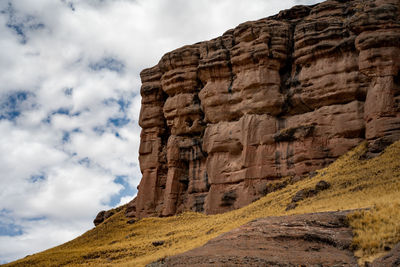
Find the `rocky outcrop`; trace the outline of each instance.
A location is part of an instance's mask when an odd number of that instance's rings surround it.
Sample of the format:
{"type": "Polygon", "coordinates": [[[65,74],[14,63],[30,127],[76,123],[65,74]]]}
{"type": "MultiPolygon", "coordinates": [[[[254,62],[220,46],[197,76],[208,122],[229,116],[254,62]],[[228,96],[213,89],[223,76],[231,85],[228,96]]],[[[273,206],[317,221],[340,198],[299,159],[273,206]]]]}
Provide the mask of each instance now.
{"type": "Polygon", "coordinates": [[[108,210],[110,211],[100,211],[95,218],[93,222],[95,226],[99,225],[100,224],[113,215],[114,215],[114,211],[112,210],[108,210]]]}
{"type": "Polygon", "coordinates": [[[400,243],[398,243],[389,253],[379,258],[372,262],[372,264],[366,266],[377,267],[396,267],[400,266],[400,243]]]}
{"type": "Polygon", "coordinates": [[[287,205],[286,210],[286,211],[294,209],[298,206],[297,202],[304,200],[304,199],[312,197],[316,195],[320,192],[329,189],[331,185],[327,182],[323,180],[321,180],[316,184],[314,188],[305,188],[298,191],[296,193],[292,198],[292,201],[287,205]]]}
{"type": "Polygon", "coordinates": [[[169,257],[148,265],[149,267],[184,266],[358,266],[357,261],[352,252],[349,248],[352,242],[352,231],[346,223],[346,212],[328,212],[324,213],[307,214],[278,217],[270,217],[256,220],[212,239],[203,246],[178,255],[169,257]]]}
{"type": "Polygon", "coordinates": [[[188,210],[213,214],[227,211],[247,205],[264,194],[269,184],[283,177],[301,176],[327,165],[366,139],[370,144],[370,153],[378,153],[385,145],[400,138],[400,0],[335,1],[331,0],[312,6],[297,6],[268,18],[244,23],[215,39],[180,48],[164,55],[156,66],[142,71],[142,105],[139,124],[142,128],[139,160],[143,177],[138,188],[138,194],[130,214],[137,217],[154,216],[166,216],[188,210]]]}

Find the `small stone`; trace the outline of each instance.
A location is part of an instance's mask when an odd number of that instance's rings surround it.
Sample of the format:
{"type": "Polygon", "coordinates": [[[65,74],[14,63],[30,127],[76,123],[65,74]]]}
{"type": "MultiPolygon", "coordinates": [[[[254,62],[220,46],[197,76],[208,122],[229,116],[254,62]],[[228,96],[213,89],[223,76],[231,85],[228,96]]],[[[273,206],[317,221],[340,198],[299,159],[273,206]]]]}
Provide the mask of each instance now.
{"type": "Polygon", "coordinates": [[[302,189],[298,191],[292,199],[292,202],[297,202],[313,196],[317,194],[317,191],[313,189],[309,188],[305,188],[307,189],[302,189]]]}
{"type": "Polygon", "coordinates": [[[129,224],[133,224],[137,221],[135,219],[131,219],[126,222],[129,224]]]}
{"type": "Polygon", "coordinates": [[[162,240],[158,241],[156,241],[152,242],[152,245],[156,247],[159,246],[161,246],[166,242],[162,240]]]}
{"type": "Polygon", "coordinates": [[[315,189],[317,192],[329,189],[331,185],[329,185],[331,184],[323,180],[322,180],[320,181],[316,184],[315,189]]]}
{"type": "Polygon", "coordinates": [[[106,211],[100,211],[97,215],[93,222],[95,226],[96,226],[103,222],[104,220],[104,213],[105,215],[106,211]]]}
{"type": "Polygon", "coordinates": [[[291,203],[289,203],[286,208],[286,211],[288,211],[296,208],[298,204],[293,202],[291,203]]]}
{"type": "Polygon", "coordinates": [[[133,237],[137,235],[136,233],[130,233],[132,234],[128,234],[128,235],[124,237],[128,239],[129,238],[133,237]]]}
{"type": "Polygon", "coordinates": [[[304,199],[306,195],[306,193],[305,189],[301,189],[303,190],[300,190],[297,192],[296,193],[293,197],[292,200],[292,202],[296,202],[300,201],[304,199]]]}

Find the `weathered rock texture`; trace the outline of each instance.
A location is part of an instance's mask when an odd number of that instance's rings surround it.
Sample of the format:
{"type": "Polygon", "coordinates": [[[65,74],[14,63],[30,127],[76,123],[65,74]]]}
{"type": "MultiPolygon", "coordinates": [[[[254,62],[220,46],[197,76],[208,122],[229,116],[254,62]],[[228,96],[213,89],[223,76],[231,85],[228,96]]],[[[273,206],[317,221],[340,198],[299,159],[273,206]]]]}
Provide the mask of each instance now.
{"type": "Polygon", "coordinates": [[[320,267],[325,266],[357,266],[357,260],[349,249],[352,241],[352,231],[346,223],[346,212],[332,212],[328,213],[320,213],[278,217],[272,217],[256,220],[211,240],[203,246],[184,253],[164,259],[148,265],[152,267],[183,266],[296,266],[320,267]]]}
{"type": "Polygon", "coordinates": [[[113,215],[114,215],[114,211],[110,210],[108,211],[100,211],[97,215],[93,222],[95,226],[99,225],[100,224],[107,219],[113,215]]]}
{"type": "Polygon", "coordinates": [[[263,194],[265,186],[272,181],[287,176],[300,176],[325,166],[364,140],[369,140],[372,154],[400,137],[400,0],[355,0],[351,1],[331,0],[312,6],[297,6],[268,18],[244,23],[215,39],[180,48],[164,55],[158,65],[142,71],[142,106],[139,123],[142,128],[139,160],[143,175],[135,204],[136,217],[153,216],[166,216],[187,210],[210,213],[220,213],[246,205],[263,194]]]}
{"type": "Polygon", "coordinates": [[[389,253],[379,258],[372,262],[371,267],[399,267],[400,265],[400,243],[398,243],[389,253]]]}

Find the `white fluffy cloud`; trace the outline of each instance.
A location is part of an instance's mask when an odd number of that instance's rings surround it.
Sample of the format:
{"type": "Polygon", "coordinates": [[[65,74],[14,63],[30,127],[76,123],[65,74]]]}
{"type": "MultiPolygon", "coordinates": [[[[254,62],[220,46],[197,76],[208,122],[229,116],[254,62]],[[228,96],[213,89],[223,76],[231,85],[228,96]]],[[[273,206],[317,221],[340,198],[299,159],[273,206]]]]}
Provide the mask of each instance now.
{"type": "Polygon", "coordinates": [[[0,263],[10,261],[64,242],[77,236],[92,227],[92,220],[98,211],[126,203],[136,194],[136,187],[141,177],[137,159],[140,134],[140,129],[137,124],[140,107],[140,81],[139,72],[144,68],[154,66],[164,53],[183,45],[213,38],[244,21],[262,18],[297,4],[312,4],[320,1],[314,0],[271,1],[259,0],[246,1],[236,0],[170,0],[2,0],[0,4],[0,221],[0,263]]]}

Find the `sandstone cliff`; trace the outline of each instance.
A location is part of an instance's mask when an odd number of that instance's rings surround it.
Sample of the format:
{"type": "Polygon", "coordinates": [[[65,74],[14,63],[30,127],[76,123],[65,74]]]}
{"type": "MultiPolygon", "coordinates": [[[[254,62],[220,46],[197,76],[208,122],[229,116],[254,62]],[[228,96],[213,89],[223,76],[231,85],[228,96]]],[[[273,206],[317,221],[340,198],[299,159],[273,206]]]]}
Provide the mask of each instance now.
{"type": "Polygon", "coordinates": [[[180,48],[164,55],[156,66],[142,71],[142,106],[139,123],[142,128],[139,160],[143,176],[136,199],[129,204],[130,216],[167,216],[187,210],[209,213],[219,213],[244,206],[268,192],[269,185],[284,177],[300,176],[325,166],[364,140],[370,142],[370,153],[376,153],[384,146],[400,138],[400,0],[355,0],[351,1],[332,0],[313,6],[297,6],[268,18],[244,23],[215,39],[180,48]]]}

